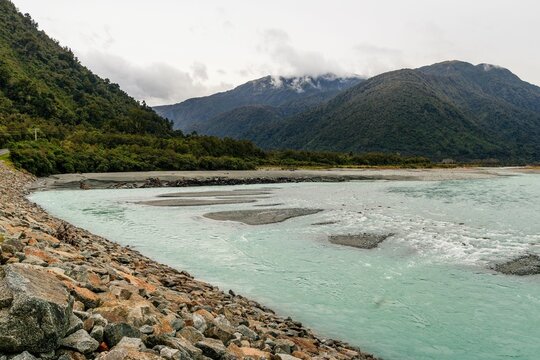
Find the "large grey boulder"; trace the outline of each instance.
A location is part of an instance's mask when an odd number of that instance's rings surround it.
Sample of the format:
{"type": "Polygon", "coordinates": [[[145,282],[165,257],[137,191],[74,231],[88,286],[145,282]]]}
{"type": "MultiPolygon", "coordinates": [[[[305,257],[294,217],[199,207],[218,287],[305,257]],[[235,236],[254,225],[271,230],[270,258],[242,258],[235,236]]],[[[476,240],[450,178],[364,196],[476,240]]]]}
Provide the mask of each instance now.
{"type": "Polygon", "coordinates": [[[37,360],[37,358],[33,356],[33,355],[26,351],[10,359],[13,360],[37,360]]]}
{"type": "Polygon", "coordinates": [[[244,325],[241,325],[236,328],[236,330],[249,340],[258,340],[259,337],[257,333],[248,327],[244,325]]]}
{"type": "Polygon", "coordinates": [[[212,359],[220,359],[226,352],[226,348],[220,340],[207,338],[200,341],[195,344],[196,347],[202,350],[204,356],[206,356],[212,359]]]}
{"type": "Polygon", "coordinates": [[[152,348],[159,346],[165,346],[176,350],[180,350],[183,355],[185,351],[191,358],[200,358],[202,355],[202,350],[198,348],[193,345],[187,340],[181,337],[171,337],[166,335],[160,334],[162,335],[153,335],[145,337],[145,342],[147,347],[152,348]]]}
{"type": "Polygon", "coordinates": [[[16,353],[27,351],[34,353],[45,353],[56,349],[60,339],[64,338],[68,330],[72,313],[73,300],[69,295],[61,282],[41,268],[25,264],[11,264],[0,268],[0,353],[16,353]]]}
{"type": "Polygon", "coordinates": [[[88,354],[93,352],[97,350],[100,344],[93,338],[85,331],[85,330],[81,329],[63,339],[58,343],[63,347],[77,351],[84,354],[88,354]]]}
{"type": "Polygon", "coordinates": [[[117,345],[124,337],[133,338],[139,338],[141,334],[139,330],[130,325],[126,323],[112,323],[105,326],[104,331],[104,340],[111,348],[117,345]]]}

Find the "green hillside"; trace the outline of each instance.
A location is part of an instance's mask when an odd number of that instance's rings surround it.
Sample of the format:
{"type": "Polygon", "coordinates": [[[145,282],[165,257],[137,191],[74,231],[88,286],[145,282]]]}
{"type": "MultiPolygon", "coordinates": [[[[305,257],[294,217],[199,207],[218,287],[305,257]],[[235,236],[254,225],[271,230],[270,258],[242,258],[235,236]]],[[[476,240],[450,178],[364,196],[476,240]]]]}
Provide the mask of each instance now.
{"type": "Polygon", "coordinates": [[[202,136],[185,136],[180,132],[172,130],[171,123],[157,115],[151,108],[134,100],[114,84],[95,75],[81,64],[69,49],[63,47],[40,30],[30,16],[20,14],[10,1],[0,0],[0,147],[9,146],[14,163],[39,175],[62,172],[149,170],[168,169],[212,169],[216,168],[235,169],[253,168],[264,153],[248,142],[202,136]],[[39,141],[32,141],[36,135],[39,141]]]}
{"type": "Polygon", "coordinates": [[[286,148],[314,150],[364,152],[377,151],[426,156],[438,160],[448,157],[466,161],[492,158],[513,162],[527,162],[540,160],[540,88],[522,81],[507,70],[483,64],[476,66],[461,62],[447,62],[414,70],[401,70],[383,74],[370,79],[340,94],[327,103],[274,124],[264,132],[249,135],[249,139],[266,148],[286,148]]]}
{"type": "Polygon", "coordinates": [[[18,13],[12,3],[6,0],[0,0],[0,113],[8,122],[25,123],[32,122],[32,125],[44,126],[43,133],[50,123],[72,126],[80,125],[111,131],[118,131],[130,133],[142,133],[165,134],[170,132],[171,126],[150,109],[141,105],[122,91],[118,85],[99,78],[82,65],[68,48],[63,48],[43,32],[37,29],[37,25],[29,16],[18,13]]]}

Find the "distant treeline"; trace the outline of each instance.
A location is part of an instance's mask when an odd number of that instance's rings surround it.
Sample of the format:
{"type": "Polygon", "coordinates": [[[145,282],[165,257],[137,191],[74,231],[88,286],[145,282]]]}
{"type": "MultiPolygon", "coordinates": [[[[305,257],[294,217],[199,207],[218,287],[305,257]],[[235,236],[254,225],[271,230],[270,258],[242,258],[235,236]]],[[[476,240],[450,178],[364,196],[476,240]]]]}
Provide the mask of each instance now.
{"type": "Polygon", "coordinates": [[[360,155],[333,153],[316,153],[301,151],[282,151],[264,152],[249,142],[203,136],[188,136],[178,135],[168,138],[162,138],[146,135],[108,134],[80,131],[63,140],[57,139],[26,140],[11,142],[8,146],[11,152],[11,159],[14,164],[38,176],[45,176],[59,173],[144,171],[165,170],[248,170],[263,166],[295,167],[308,166],[348,166],[352,165],[375,166],[387,165],[398,166],[429,166],[430,162],[427,158],[413,157],[404,157],[393,154],[366,154],[360,155]]]}

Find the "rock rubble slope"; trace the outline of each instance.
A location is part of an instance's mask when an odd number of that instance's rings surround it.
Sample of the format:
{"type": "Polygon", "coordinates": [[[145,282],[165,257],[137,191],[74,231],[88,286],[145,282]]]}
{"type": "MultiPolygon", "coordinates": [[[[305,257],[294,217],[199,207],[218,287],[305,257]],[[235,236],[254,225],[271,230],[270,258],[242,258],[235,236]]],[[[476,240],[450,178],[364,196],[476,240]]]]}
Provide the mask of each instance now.
{"type": "Polygon", "coordinates": [[[232,292],[225,293],[213,286],[195,279],[187,273],[159,264],[128,248],[123,247],[54,218],[25,198],[27,186],[35,180],[32,176],[13,170],[0,161],[0,360],[15,359],[97,359],[106,360],[129,359],[267,359],[271,360],[318,359],[375,359],[342,342],[318,337],[310,330],[290,318],[282,318],[264,306],[232,292]]]}

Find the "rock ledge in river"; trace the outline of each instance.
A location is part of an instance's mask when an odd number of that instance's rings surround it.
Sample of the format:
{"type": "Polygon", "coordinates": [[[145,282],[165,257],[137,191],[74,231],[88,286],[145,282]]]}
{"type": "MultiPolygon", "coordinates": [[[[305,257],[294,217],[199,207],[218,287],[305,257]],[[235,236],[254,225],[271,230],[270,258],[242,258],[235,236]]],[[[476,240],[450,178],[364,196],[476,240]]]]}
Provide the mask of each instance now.
{"type": "Polygon", "coordinates": [[[378,234],[364,233],[362,234],[336,235],[330,236],[329,241],[334,244],[347,246],[365,249],[372,249],[377,247],[378,245],[389,237],[395,235],[391,233],[389,234],[378,234]]]}
{"type": "Polygon", "coordinates": [[[526,255],[509,261],[505,263],[499,264],[495,266],[495,270],[504,274],[511,275],[516,275],[520,276],[540,274],[540,256],[536,255],[526,255]]]}
{"type": "Polygon", "coordinates": [[[301,216],[311,215],[323,211],[320,209],[290,208],[285,209],[272,209],[250,210],[227,211],[208,213],[204,215],[204,217],[215,220],[241,222],[250,225],[261,225],[282,222],[288,219],[301,216]]]}

